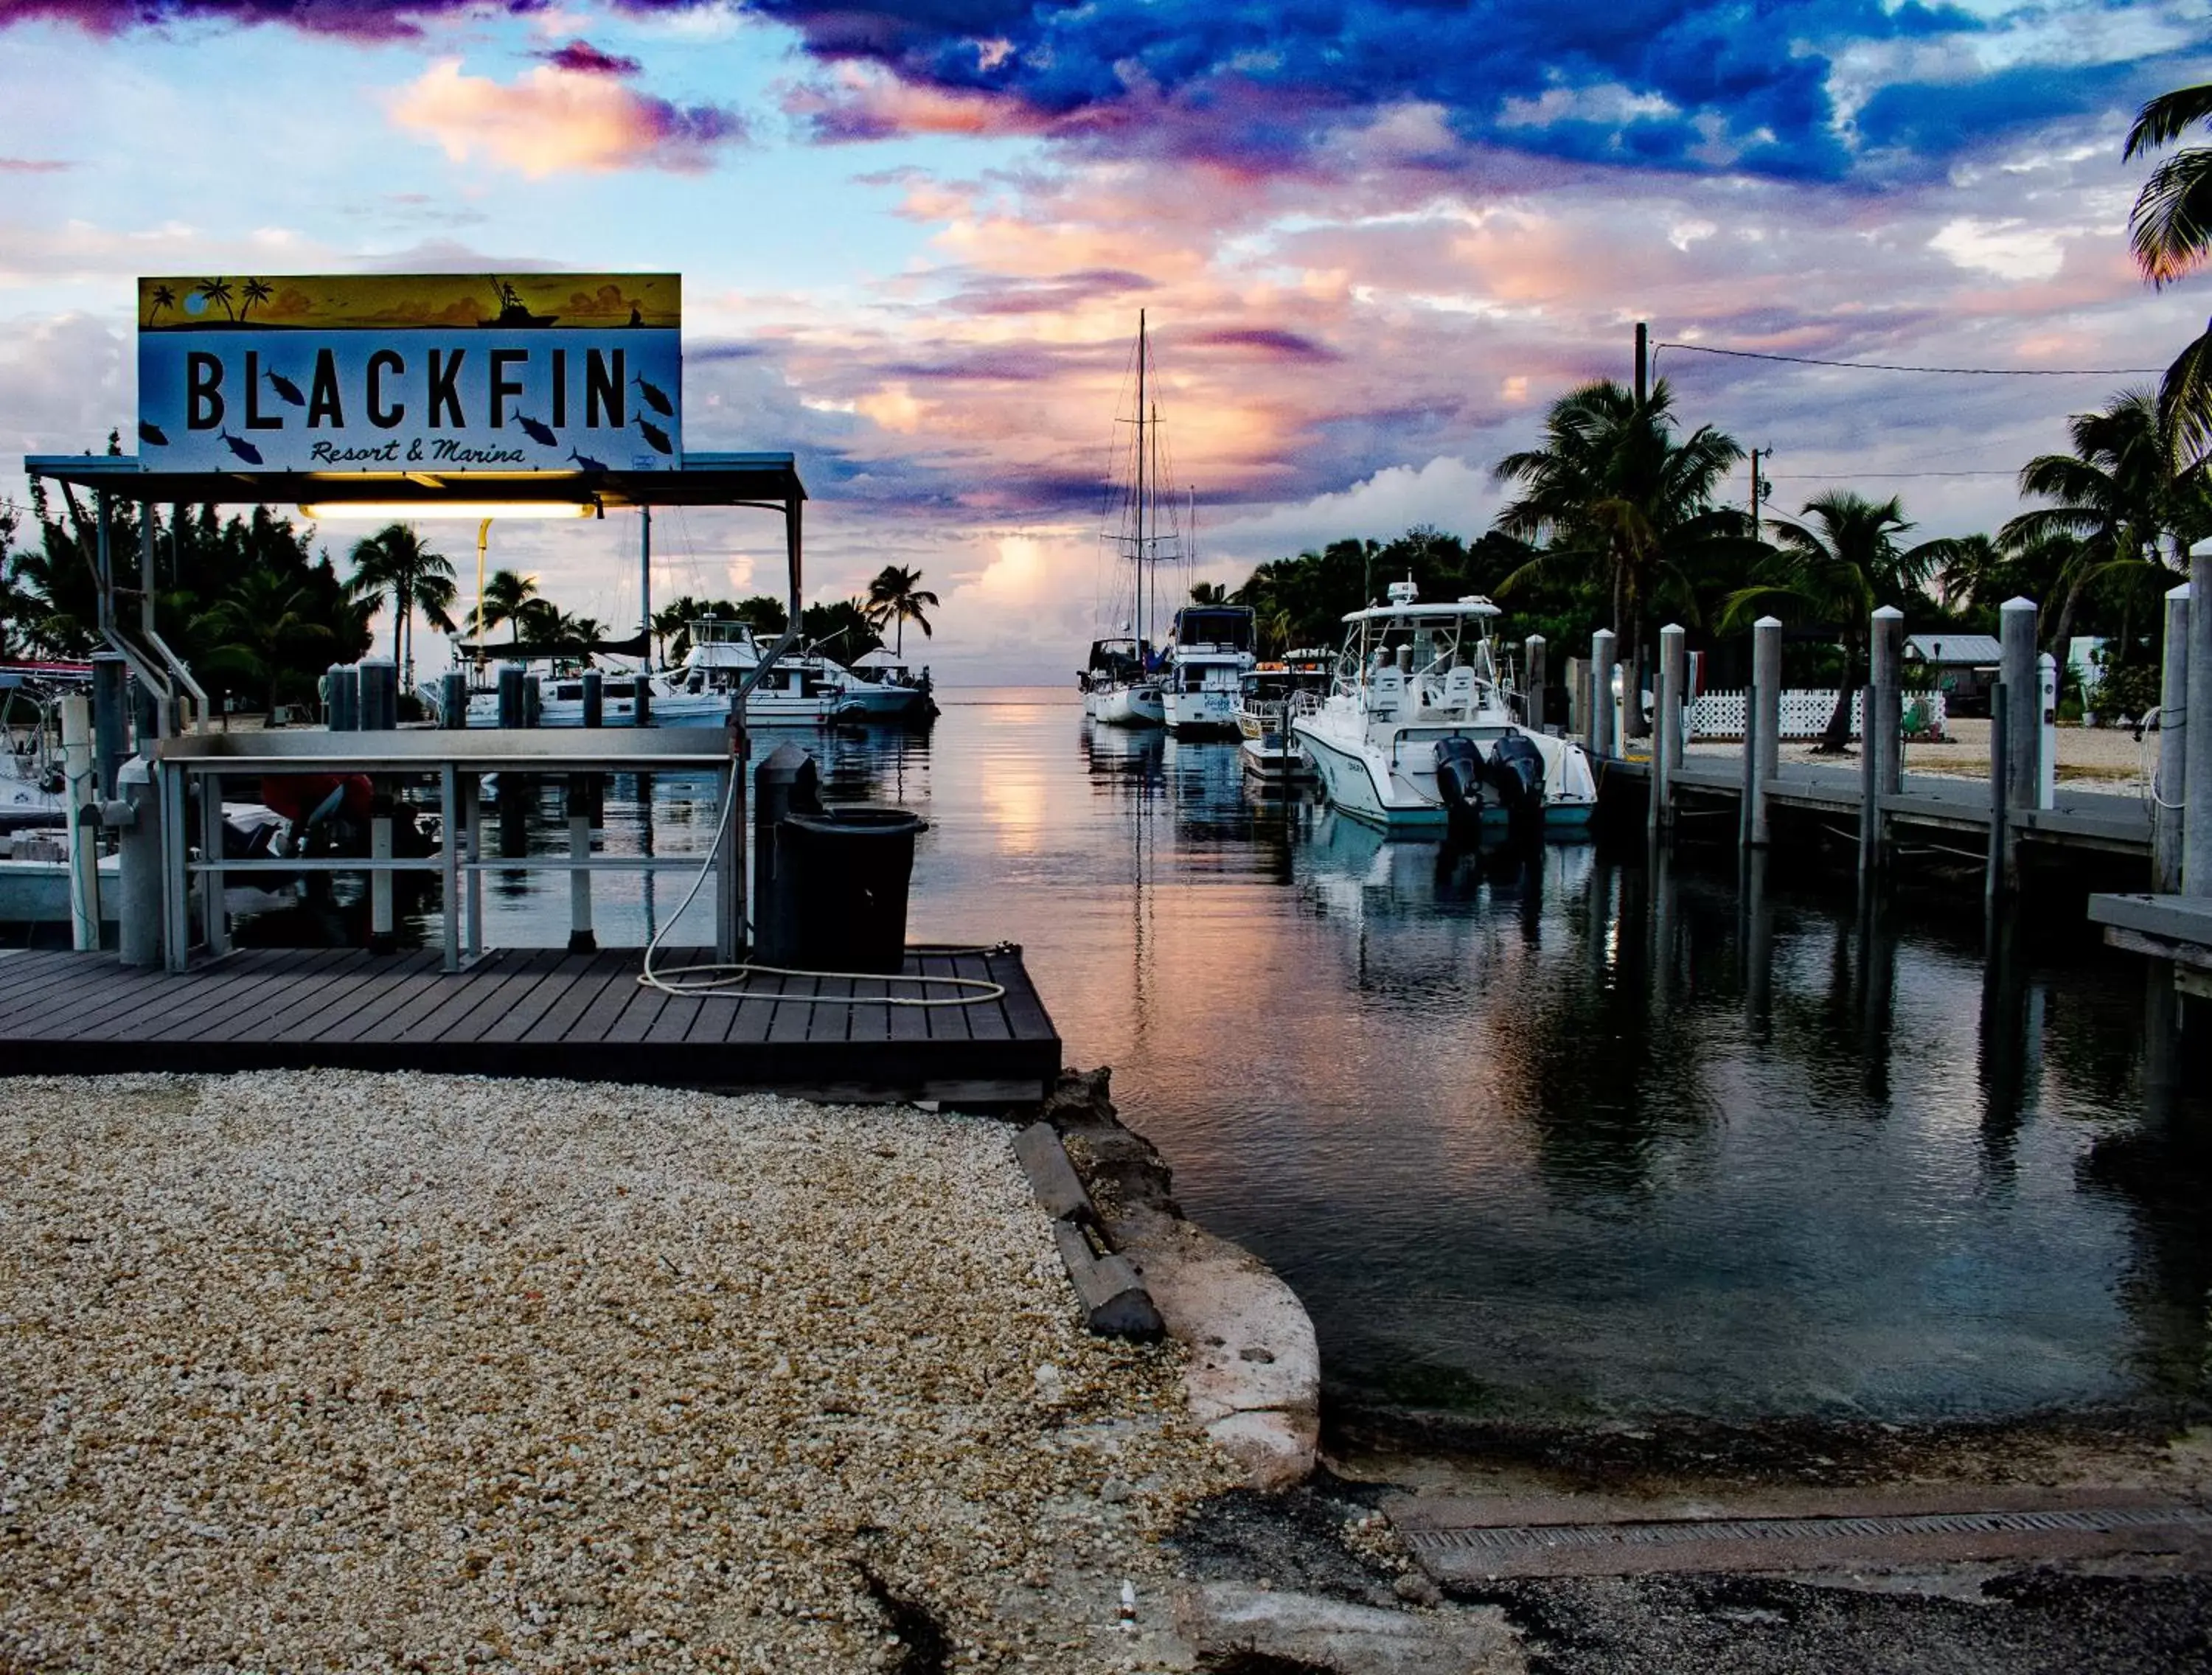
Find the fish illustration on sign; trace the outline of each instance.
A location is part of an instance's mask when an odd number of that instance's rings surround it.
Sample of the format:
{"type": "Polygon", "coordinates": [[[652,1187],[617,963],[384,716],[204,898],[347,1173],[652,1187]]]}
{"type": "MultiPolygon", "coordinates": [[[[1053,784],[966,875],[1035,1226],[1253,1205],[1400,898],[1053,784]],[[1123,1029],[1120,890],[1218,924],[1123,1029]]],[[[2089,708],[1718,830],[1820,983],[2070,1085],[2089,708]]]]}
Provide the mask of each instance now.
{"type": "Polygon", "coordinates": [[[665,416],[674,416],[674,408],[668,397],[663,391],[641,375],[632,380],[640,390],[646,402],[653,410],[665,416]]]}
{"type": "Polygon", "coordinates": [[[517,414],[517,422],[531,439],[544,446],[555,446],[558,439],[553,430],[543,423],[526,416],[517,414]]]}
{"type": "Polygon", "coordinates": [[[264,371],[264,377],[279,397],[288,404],[295,406],[305,406],[306,398],[296,384],[272,369],[264,371]]]}
{"type": "Polygon", "coordinates": [[[140,421],[138,427],[138,436],[143,442],[155,446],[168,446],[168,440],[159,426],[146,421],[140,421]]]}
{"type": "Polygon", "coordinates": [[[259,465],[264,463],[263,454],[251,443],[230,434],[226,429],[219,433],[221,438],[237,458],[251,464],[259,465]]]}
{"type": "Polygon", "coordinates": [[[672,441],[666,432],[640,416],[635,422],[644,437],[652,446],[663,454],[672,453],[672,441]]]}
{"type": "Polygon", "coordinates": [[[568,457],[577,463],[581,470],[587,472],[603,472],[610,469],[605,463],[595,458],[582,456],[572,448],[568,457]]]}

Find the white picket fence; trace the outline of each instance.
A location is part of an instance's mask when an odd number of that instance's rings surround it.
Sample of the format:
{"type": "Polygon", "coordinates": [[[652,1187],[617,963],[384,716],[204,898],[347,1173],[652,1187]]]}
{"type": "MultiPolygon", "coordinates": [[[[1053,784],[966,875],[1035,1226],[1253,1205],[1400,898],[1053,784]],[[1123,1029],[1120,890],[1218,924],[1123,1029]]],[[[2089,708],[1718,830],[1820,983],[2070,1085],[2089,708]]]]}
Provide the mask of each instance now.
{"type": "MultiPolygon", "coordinates": [[[[1739,690],[1698,693],[1691,707],[1689,733],[1692,738],[1740,739],[1745,736],[1748,691],[1739,690]]],[[[1785,741],[1816,738],[1824,732],[1835,706],[1834,690],[1785,689],[1780,698],[1780,735],[1785,741]]],[[[1903,708],[1909,712],[1917,703],[1925,707],[1931,729],[1939,737],[1943,734],[1948,716],[1944,696],[1939,690],[1903,693],[1903,708]]],[[[1850,737],[1861,737],[1862,698],[1855,693],[1851,700],[1850,737]]]]}

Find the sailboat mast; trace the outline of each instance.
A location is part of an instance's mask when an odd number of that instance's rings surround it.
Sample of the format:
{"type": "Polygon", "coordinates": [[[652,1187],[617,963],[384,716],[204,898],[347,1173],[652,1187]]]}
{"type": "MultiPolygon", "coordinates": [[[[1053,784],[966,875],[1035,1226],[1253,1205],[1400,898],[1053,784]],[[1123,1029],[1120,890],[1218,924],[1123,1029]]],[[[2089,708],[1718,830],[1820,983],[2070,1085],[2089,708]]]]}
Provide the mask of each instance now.
{"type": "Polygon", "coordinates": [[[1143,659],[1150,633],[1150,620],[1146,611],[1144,582],[1147,549],[1146,521],[1146,416],[1147,339],[1146,311],[1140,308],[1139,354],[1135,486],[1137,504],[1136,535],[1137,593],[1137,614],[1139,639],[1139,676],[1143,674],[1143,659]]]}

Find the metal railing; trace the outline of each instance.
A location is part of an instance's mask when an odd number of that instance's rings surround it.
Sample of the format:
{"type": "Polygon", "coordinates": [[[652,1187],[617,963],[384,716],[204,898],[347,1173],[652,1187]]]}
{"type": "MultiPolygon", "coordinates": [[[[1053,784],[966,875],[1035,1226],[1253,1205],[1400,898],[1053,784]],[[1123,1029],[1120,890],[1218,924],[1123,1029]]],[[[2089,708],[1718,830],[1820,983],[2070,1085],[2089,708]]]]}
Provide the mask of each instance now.
{"type": "Polygon", "coordinates": [[[592,855],[588,830],[572,816],[568,853],[487,858],[483,852],[485,775],[595,775],[620,773],[712,774],[720,799],[742,794],[742,733],[733,727],[644,728],[194,734],[161,740],[155,750],[161,810],[164,964],[173,972],[186,968],[190,891],[198,883],[204,945],[215,956],[228,951],[223,883],[230,874],[328,872],[366,873],[371,878],[373,930],[388,936],[392,926],[392,878],[401,872],[435,872],[443,879],[443,969],[452,973],[483,951],[482,874],[520,870],[565,872],[580,878],[572,928],[589,933],[589,878],[594,872],[714,870],[718,959],[737,958],[744,917],[742,820],[722,821],[720,840],[711,854],[668,857],[592,855]],[[434,780],[440,792],[441,838],[434,855],[394,857],[391,815],[372,816],[369,856],[226,859],[221,853],[222,777],[291,774],[368,776],[385,789],[398,780],[434,780]],[[193,860],[187,842],[185,810],[195,790],[199,798],[204,854],[193,860]]]}

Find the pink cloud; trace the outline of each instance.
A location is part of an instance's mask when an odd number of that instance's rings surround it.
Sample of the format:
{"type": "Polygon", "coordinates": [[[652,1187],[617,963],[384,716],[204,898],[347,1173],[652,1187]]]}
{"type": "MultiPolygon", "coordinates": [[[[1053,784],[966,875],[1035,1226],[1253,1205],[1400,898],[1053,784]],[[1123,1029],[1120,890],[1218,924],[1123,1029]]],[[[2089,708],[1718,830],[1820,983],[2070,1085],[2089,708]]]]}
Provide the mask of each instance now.
{"type": "Polygon", "coordinates": [[[76,163],[64,160],[0,156],[0,174],[40,174],[64,172],[78,167],[76,163]]]}
{"type": "Polygon", "coordinates": [[[643,67],[637,58],[607,52],[580,38],[574,38],[562,47],[532,55],[559,70],[580,74],[595,74],[625,77],[637,75],[643,67]]]}
{"type": "Polygon", "coordinates": [[[478,151],[532,178],[573,171],[599,172],[647,167],[695,173],[710,166],[717,149],[744,140],[746,126],[738,113],[714,106],[683,107],[629,87],[615,76],[541,65],[509,84],[462,74],[459,59],[441,60],[396,96],[390,109],[398,125],[434,137],[458,161],[478,151]]]}

